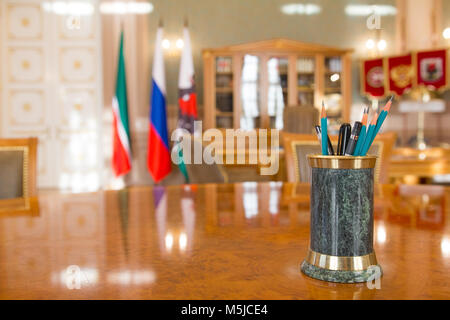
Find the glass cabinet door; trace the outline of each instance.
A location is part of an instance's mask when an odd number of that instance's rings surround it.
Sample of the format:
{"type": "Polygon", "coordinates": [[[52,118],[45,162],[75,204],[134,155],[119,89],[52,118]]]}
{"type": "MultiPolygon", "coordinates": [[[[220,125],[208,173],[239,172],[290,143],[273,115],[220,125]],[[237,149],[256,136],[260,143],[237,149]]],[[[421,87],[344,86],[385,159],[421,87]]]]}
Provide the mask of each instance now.
{"type": "Polygon", "coordinates": [[[267,102],[267,112],[269,117],[269,121],[270,128],[279,129],[283,129],[283,111],[287,103],[288,81],[288,58],[272,57],[267,62],[268,89],[267,102]]]}
{"type": "Polygon", "coordinates": [[[342,110],[343,112],[342,103],[342,90],[341,86],[342,68],[342,59],[338,56],[333,57],[325,57],[324,70],[324,99],[327,106],[327,116],[331,123],[336,123],[343,117],[342,110]]]}
{"type": "Polygon", "coordinates": [[[241,81],[241,108],[240,125],[241,129],[248,130],[259,128],[261,123],[260,104],[260,97],[259,93],[260,89],[260,58],[254,55],[246,54],[243,58],[241,81]]]}
{"type": "Polygon", "coordinates": [[[311,57],[299,57],[297,60],[297,64],[296,68],[297,72],[297,105],[315,106],[314,105],[315,76],[315,59],[311,57]]]}
{"type": "Polygon", "coordinates": [[[215,94],[216,108],[215,112],[216,116],[216,126],[219,128],[233,128],[233,82],[232,61],[232,57],[221,56],[216,58],[216,68],[215,72],[216,74],[215,85],[216,85],[215,89],[216,95],[215,94]]]}

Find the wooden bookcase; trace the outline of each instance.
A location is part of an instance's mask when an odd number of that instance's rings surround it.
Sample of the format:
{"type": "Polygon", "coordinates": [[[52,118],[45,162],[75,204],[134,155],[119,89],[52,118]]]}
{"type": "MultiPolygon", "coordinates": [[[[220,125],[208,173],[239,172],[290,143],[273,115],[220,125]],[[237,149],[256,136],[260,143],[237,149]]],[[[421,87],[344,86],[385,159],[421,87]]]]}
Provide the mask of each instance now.
{"type": "Polygon", "coordinates": [[[322,99],[327,103],[327,113],[331,123],[349,122],[351,102],[351,50],[330,47],[285,39],[270,40],[203,50],[204,76],[204,128],[241,128],[245,129],[262,128],[282,128],[282,111],[285,107],[308,104],[320,108],[322,99]]]}

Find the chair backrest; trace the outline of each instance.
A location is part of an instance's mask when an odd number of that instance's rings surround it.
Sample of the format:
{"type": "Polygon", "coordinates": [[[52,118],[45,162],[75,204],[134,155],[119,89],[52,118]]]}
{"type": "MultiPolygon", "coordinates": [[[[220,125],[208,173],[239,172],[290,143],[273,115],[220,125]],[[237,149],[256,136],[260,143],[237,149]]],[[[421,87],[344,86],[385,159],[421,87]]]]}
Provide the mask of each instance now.
{"type": "Polygon", "coordinates": [[[0,139],[0,199],[26,198],[36,196],[36,158],[37,138],[28,138],[26,139],[0,139]]]}
{"type": "Polygon", "coordinates": [[[317,125],[319,117],[319,112],[315,107],[311,106],[287,106],[283,111],[283,130],[284,132],[304,134],[309,134],[313,133],[313,129],[315,125],[317,125]]]}
{"type": "Polygon", "coordinates": [[[368,154],[379,156],[378,157],[375,168],[375,182],[382,183],[389,183],[389,166],[392,153],[395,142],[398,135],[394,132],[387,132],[385,133],[381,133],[377,135],[370,149],[369,148],[368,154]]]}
{"type": "Polygon", "coordinates": [[[321,148],[318,142],[316,135],[308,134],[299,134],[282,132],[283,145],[285,153],[286,168],[288,181],[291,182],[311,182],[311,171],[306,158],[308,154],[321,154],[321,148]]]}
{"type": "MultiPolygon", "coordinates": [[[[321,149],[316,135],[293,134],[282,132],[285,157],[288,181],[293,182],[311,182],[311,172],[307,160],[307,154],[321,154],[321,149]]],[[[388,133],[378,134],[367,154],[378,155],[378,157],[375,168],[375,183],[388,183],[388,177],[389,164],[392,151],[396,138],[396,134],[392,132],[388,133]]],[[[330,138],[336,151],[337,136],[331,136],[330,138]]]]}

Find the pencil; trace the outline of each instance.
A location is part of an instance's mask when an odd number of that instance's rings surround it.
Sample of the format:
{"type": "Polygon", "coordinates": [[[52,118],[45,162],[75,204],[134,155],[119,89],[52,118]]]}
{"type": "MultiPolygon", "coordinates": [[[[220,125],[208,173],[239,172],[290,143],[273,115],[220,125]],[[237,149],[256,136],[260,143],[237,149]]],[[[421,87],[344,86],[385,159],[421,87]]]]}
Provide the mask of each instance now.
{"type": "Polygon", "coordinates": [[[376,111],[369,126],[369,128],[366,135],[363,147],[362,148],[360,154],[362,156],[366,156],[371,144],[372,138],[373,137],[377,121],[378,115],[378,114],[376,111]]]}
{"type": "Polygon", "coordinates": [[[392,103],[393,97],[392,95],[391,97],[381,112],[379,117],[377,121],[377,124],[375,128],[374,134],[370,143],[369,149],[372,144],[382,125],[388,114],[392,103]]]}
{"type": "Polygon", "coordinates": [[[321,141],[322,151],[322,155],[328,155],[327,144],[328,140],[327,125],[327,120],[324,102],[322,101],[321,121],[321,137],[322,137],[321,141]]]}
{"type": "Polygon", "coordinates": [[[364,108],[362,120],[361,119],[362,126],[360,132],[360,133],[355,149],[353,153],[354,156],[358,156],[364,143],[365,138],[366,134],[366,130],[368,117],[369,108],[367,107],[368,108],[364,108]]]}

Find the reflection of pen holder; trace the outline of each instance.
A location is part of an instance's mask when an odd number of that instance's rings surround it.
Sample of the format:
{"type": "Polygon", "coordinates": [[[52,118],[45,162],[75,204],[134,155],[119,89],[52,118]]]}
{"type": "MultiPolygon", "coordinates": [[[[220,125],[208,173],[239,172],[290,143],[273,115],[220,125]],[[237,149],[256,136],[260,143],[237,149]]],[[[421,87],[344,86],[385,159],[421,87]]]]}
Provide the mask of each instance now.
{"type": "Polygon", "coordinates": [[[314,278],[327,281],[346,283],[364,282],[378,278],[381,274],[381,269],[378,265],[373,247],[373,200],[375,156],[356,157],[350,156],[334,156],[308,155],[308,160],[312,170],[311,201],[310,246],[308,253],[301,266],[301,270],[307,275],[314,278]]]}

